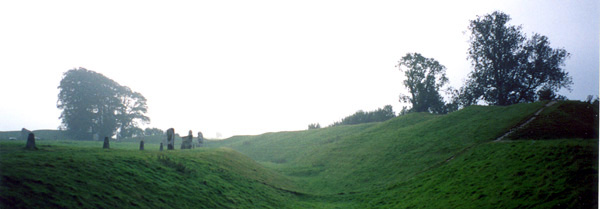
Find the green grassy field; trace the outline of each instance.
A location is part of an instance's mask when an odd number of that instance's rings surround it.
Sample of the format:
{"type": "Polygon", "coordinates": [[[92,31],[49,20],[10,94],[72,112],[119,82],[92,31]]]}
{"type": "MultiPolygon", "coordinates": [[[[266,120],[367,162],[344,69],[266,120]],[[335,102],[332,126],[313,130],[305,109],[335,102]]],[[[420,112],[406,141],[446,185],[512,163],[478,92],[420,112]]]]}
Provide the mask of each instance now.
{"type": "Polygon", "coordinates": [[[446,115],[414,113],[382,122],[299,131],[270,133],[254,136],[235,136],[225,140],[209,140],[207,148],[158,152],[158,139],[146,139],[146,151],[138,151],[139,139],[134,139],[111,143],[111,150],[101,150],[102,142],[82,141],[40,140],[37,151],[23,151],[24,141],[0,141],[0,207],[80,207],[207,208],[518,208],[528,207],[549,208],[595,208],[598,203],[598,135],[580,135],[568,133],[597,132],[598,109],[579,102],[561,102],[545,110],[538,119],[512,136],[516,140],[492,141],[528,119],[546,103],[521,104],[504,107],[490,107],[474,106],[446,115]],[[548,137],[545,124],[554,124],[561,138],[548,137]],[[589,124],[591,117],[596,126],[567,126],[559,127],[563,122],[589,124]]]}
{"type": "Polygon", "coordinates": [[[596,140],[583,140],[564,139],[537,141],[529,140],[510,142],[486,143],[470,150],[439,167],[416,177],[381,190],[362,198],[366,203],[366,207],[391,207],[410,208],[427,206],[433,208],[596,208],[598,193],[597,189],[598,181],[598,144],[596,140]]]}
{"type": "Polygon", "coordinates": [[[224,148],[166,151],[141,151],[127,148],[133,146],[118,146],[114,149],[104,150],[85,142],[38,144],[39,151],[22,150],[22,143],[4,142],[0,146],[1,172],[1,200],[4,207],[31,208],[48,207],[71,208],[75,207],[92,208],[116,208],[131,207],[154,208],[234,208],[240,205],[254,205],[258,207],[282,207],[284,202],[296,197],[286,190],[294,190],[292,182],[275,172],[265,169],[250,159],[232,150],[224,148]]]}
{"type": "Polygon", "coordinates": [[[509,107],[489,107],[473,106],[461,111],[442,116],[423,113],[412,114],[381,123],[374,123],[295,132],[272,133],[247,137],[235,137],[221,142],[209,143],[209,146],[227,146],[244,154],[267,166],[287,175],[302,183],[303,192],[322,194],[331,194],[367,191],[403,181],[469,147],[479,143],[490,141],[526,118],[544,105],[540,104],[522,104],[509,107]]]}

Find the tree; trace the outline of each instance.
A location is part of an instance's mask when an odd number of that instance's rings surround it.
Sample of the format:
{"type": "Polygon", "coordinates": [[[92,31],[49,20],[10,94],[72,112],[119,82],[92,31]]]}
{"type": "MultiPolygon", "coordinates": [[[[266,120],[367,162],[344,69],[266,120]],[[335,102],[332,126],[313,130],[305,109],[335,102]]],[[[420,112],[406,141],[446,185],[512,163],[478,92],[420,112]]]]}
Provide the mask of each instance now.
{"type": "Polygon", "coordinates": [[[396,115],[391,105],[387,105],[383,108],[379,108],[374,111],[367,112],[360,110],[353,114],[342,119],[341,121],[335,122],[330,127],[342,125],[348,125],[364,123],[385,121],[395,117],[396,115]]]}
{"type": "Polygon", "coordinates": [[[129,128],[134,128],[137,120],[145,122],[150,120],[144,114],[147,110],[146,101],[141,94],[131,91],[128,87],[122,86],[101,74],[82,68],[69,70],[65,73],[58,87],[59,91],[57,106],[62,112],[59,118],[62,120],[61,129],[65,129],[69,135],[77,139],[92,139],[95,134],[100,138],[105,137],[112,137],[118,130],[125,131],[129,128]]]}
{"type": "Polygon", "coordinates": [[[371,113],[373,114],[372,119],[374,121],[385,121],[390,119],[396,117],[396,115],[394,111],[393,112],[393,107],[390,105],[386,105],[382,108],[379,108],[375,111],[371,113]]]}
{"type": "Polygon", "coordinates": [[[127,129],[129,135],[127,136],[121,136],[124,137],[137,137],[144,136],[144,130],[138,127],[133,127],[129,129],[127,129]]]}
{"type": "Polygon", "coordinates": [[[309,130],[314,129],[320,129],[321,127],[319,123],[312,123],[314,124],[309,124],[308,127],[309,130]]]}
{"type": "Polygon", "coordinates": [[[445,104],[442,97],[439,93],[443,86],[447,84],[448,80],[445,74],[446,68],[433,58],[427,58],[418,53],[408,53],[403,57],[402,57],[397,66],[399,70],[404,72],[406,78],[403,82],[404,86],[409,90],[410,95],[400,95],[400,102],[409,103],[412,105],[410,112],[420,112],[443,113],[449,112],[445,109],[445,104]],[[403,66],[407,68],[404,71],[402,68],[403,66]]]}
{"type": "Polygon", "coordinates": [[[543,87],[537,92],[536,98],[537,96],[537,101],[550,101],[548,100],[562,101],[567,100],[566,96],[556,94],[551,88],[543,87]]]}
{"type": "Polygon", "coordinates": [[[147,128],[145,129],[144,130],[144,134],[147,136],[162,136],[164,135],[164,131],[160,129],[156,128],[147,128]]]}
{"type": "Polygon", "coordinates": [[[119,115],[120,126],[119,129],[119,137],[132,137],[132,135],[140,135],[138,132],[144,133],[138,126],[138,121],[145,123],[149,121],[148,117],[143,114],[147,112],[146,98],[138,92],[132,92],[127,86],[122,88],[128,93],[120,96],[120,100],[123,105],[122,114],[119,115]]]}
{"type": "Polygon", "coordinates": [[[552,49],[547,37],[535,33],[529,41],[521,31],[522,27],[507,25],[510,18],[507,14],[497,11],[482,17],[478,17],[470,22],[469,28],[470,32],[470,46],[468,52],[468,58],[472,63],[474,69],[469,75],[468,82],[460,89],[460,98],[465,106],[482,100],[495,105],[508,105],[523,102],[531,102],[536,100],[537,96],[548,92],[538,92],[542,90],[555,92],[562,88],[569,88],[573,81],[562,67],[565,60],[569,55],[564,49],[552,49]]]}

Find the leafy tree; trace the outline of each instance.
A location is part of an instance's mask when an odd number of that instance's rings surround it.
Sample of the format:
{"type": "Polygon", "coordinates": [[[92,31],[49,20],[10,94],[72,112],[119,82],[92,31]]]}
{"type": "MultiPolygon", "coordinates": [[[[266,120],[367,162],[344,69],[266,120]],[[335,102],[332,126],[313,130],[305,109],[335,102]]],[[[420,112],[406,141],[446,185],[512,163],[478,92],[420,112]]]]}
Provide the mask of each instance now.
{"type": "Polygon", "coordinates": [[[542,101],[551,100],[555,99],[556,98],[556,94],[550,89],[548,88],[544,88],[537,92],[538,100],[542,101]]]}
{"type": "Polygon", "coordinates": [[[427,58],[418,53],[408,53],[403,57],[402,57],[398,64],[399,69],[404,72],[406,78],[403,82],[404,86],[409,90],[410,95],[400,95],[400,101],[406,103],[410,103],[412,106],[409,112],[420,112],[443,113],[447,113],[448,111],[442,97],[439,93],[443,86],[447,84],[448,80],[445,74],[446,68],[433,58],[427,58]],[[403,66],[407,68],[403,71],[403,66]]]}
{"type": "Polygon", "coordinates": [[[569,88],[572,83],[572,79],[562,67],[565,60],[569,55],[564,49],[552,49],[547,37],[535,33],[529,41],[521,31],[522,26],[512,26],[507,24],[510,19],[509,15],[497,11],[471,21],[469,27],[470,33],[470,46],[467,58],[471,60],[474,69],[469,75],[469,79],[459,92],[463,106],[473,104],[480,100],[496,105],[508,105],[523,102],[532,102],[539,96],[548,95],[548,92],[540,92],[540,90],[556,92],[561,88],[569,88]]]}
{"type": "Polygon", "coordinates": [[[348,125],[364,123],[385,121],[395,117],[396,115],[391,105],[387,105],[383,108],[379,108],[375,111],[367,112],[360,110],[354,114],[346,117],[342,119],[342,120],[331,125],[330,126],[348,125]]]}
{"type": "Polygon", "coordinates": [[[149,136],[161,136],[165,135],[163,130],[156,128],[146,128],[144,131],[144,135],[149,136]]]}
{"type": "Polygon", "coordinates": [[[57,107],[62,110],[60,117],[62,121],[61,129],[67,130],[68,134],[77,139],[92,139],[96,133],[100,138],[107,136],[112,137],[120,128],[121,132],[134,128],[136,119],[146,123],[150,119],[143,114],[147,112],[146,100],[142,95],[136,92],[132,92],[128,87],[122,86],[101,74],[82,68],[69,70],[65,73],[58,87],[59,91],[57,107]]]}
{"type": "MultiPolygon", "coordinates": [[[[127,129],[129,136],[125,136],[128,137],[144,136],[144,130],[138,127],[133,127],[129,129],[127,129]]],[[[125,137],[124,135],[123,137],[125,137]]]]}
{"type": "Polygon", "coordinates": [[[120,130],[119,137],[132,137],[132,135],[139,135],[143,134],[143,130],[138,127],[138,121],[141,121],[143,123],[147,122],[151,119],[144,115],[147,111],[146,99],[140,93],[131,91],[128,87],[123,86],[123,88],[127,94],[123,94],[120,98],[121,102],[123,105],[123,112],[119,116],[120,125],[119,130],[120,130]]]}
{"type": "Polygon", "coordinates": [[[321,128],[320,124],[318,123],[312,123],[314,124],[309,124],[308,127],[309,130],[313,129],[317,129],[321,128]]]}
{"type": "Polygon", "coordinates": [[[552,100],[563,101],[568,99],[563,95],[559,95],[554,92],[551,88],[543,87],[538,91],[536,96],[538,101],[547,101],[552,100]]]}
{"type": "Polygon", "coordinates": [[[377,121],[385,121],[390,119],[396,117],[396,115],[391,105],[386,105],[382,108],[379,108],[375,111],[370,114],[373,114],[372,119],[372,120],[377,121]]]}

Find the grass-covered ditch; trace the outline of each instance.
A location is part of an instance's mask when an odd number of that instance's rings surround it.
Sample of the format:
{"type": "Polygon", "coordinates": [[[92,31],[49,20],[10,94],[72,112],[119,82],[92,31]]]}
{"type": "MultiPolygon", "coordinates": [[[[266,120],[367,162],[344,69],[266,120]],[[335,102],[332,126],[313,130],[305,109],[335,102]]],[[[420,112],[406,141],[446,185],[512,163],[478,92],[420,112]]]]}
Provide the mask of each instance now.
{"type": "Polygon", "coordinates": [[[0,141],[0,207],[121,208],[125,207],[148,208],[521,208],[590,208],[597,207],[598,181],[598,136],[568,134],[583,131],[597,134],[598,109],[579,102],[561,102],[545,109],[535,121],[510,137],[517,140],[493,140],[527,120],[546,103],[541,102],[503,107],[472,106],[447,115],[437,115],[414,113],[381,122],[299,131],[269,133],[253,136],[237,136],[224,140],[207,142],[208,147],[189,150],[158,151],[158,144],[149,139],[145,151],[137,150],[139,145],[137,141],[112,143],[109,150],[101,149],[102,142],[78,141],[38,141],[38,151],[23,150],[24,141],[0,141]],[[579,126],[575,132],[572,125],[559,125],[566,123],[587,124],[591,122],[597,125],[579,126]],[[556,133],[567,133],[553,137],[544,129],[551,125],[556,133]]]}
{"type": "Polygon", "coordinates": [[[250,159],[233,150],[223,148],[165,151],[141,151],[132,149],[118,148],[106,150],[99,147],[89,147],[87,143],[75,142],[69,145],[39,143],[37,151],[22,150],[22,143],[12,142],[1,142],[0,147],[0,198],[3,208],[37,208],[42,207],[63,208],[210,208],[265,207],[283,208],[289,200],[295,196],[287,190],[294,189],[291,182],[275,172],[265,169],[250,159]]]}

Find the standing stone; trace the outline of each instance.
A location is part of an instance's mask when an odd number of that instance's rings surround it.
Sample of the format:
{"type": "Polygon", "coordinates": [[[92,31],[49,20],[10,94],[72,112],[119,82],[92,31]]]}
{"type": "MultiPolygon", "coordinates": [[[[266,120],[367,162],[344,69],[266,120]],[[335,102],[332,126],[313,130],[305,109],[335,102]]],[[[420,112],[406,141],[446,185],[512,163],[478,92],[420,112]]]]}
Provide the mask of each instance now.
{"type": "Polygon", "coordinates": [[[193,140],[192,130],[190,130],[188,134],[188,136],[186,142],[187,149],[191,149],[192,148],[193,140]]]}
{"type": "Polygon", "coordinates": [[[143,150],[144,150],[144,142],[142,139],[140,142],[140,148],[138,149],[143,150]]]}
{"type": "Polygon", "coordinates": [[[175,142],[174,137],[175,137],[174,130],[175,129],[171,128],[167,130],[167,150],[174,150],[174,140],[175,142]]]}
{"type": "Polygon", "coordinates": [[[33,133],[29,133],[28,138],[27,136],[27,141],[25,149],[33,150],[37,150],[37,148],[35,144],[35,135],[33,133]]]}
{"type": "Polygon", "coordinates": [[[180,137],[182,138],[182,142],[180,146],[180,149],[186,149],[187,146],[186,143],[187,136],[183,136],[185,137],[180,137]]]}
{"type": "Polygon", "coordinates": [[[30,133],[33,133],[29,130],[24,128],[22,128],[21,133],[20,140],[28,140],[28,137],[30,133]]]}
{"type": "Polygon", "coordinates": [[[160,149],[158,150],[163,151],[163,142],[161,142],[160,145],[160,149]]]}
{"type": "Polygon", "coordinates": [[[198,132],[198,147],[203,147],[204,139],[202,133],[203,132],[198,132]]]}
{"type": "Polygon", "coordinates": [[[193,137],[191,129],[188,134],[188,136],[182,138],[181,150],[182,149],[191,149],[192,147],[192,143],[193,137]]]}
{"type": "Polygon", "coordinates": [[[109,138],[107,137],[104,138],[103,148],[105,149],[109,149],[109,138]]]}

